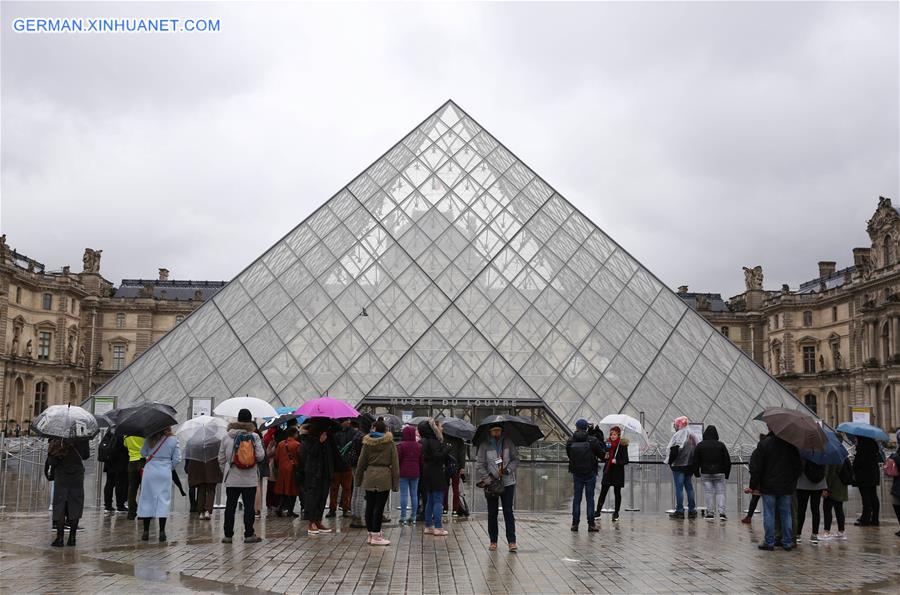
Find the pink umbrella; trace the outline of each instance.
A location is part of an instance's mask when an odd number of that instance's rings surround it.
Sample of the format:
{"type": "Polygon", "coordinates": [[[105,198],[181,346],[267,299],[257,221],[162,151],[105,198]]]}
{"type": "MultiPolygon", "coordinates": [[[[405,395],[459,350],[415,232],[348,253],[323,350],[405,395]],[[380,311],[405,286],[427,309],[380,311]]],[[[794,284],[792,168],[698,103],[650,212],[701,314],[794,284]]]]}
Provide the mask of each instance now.
{"type": "Polygon", "coordinates": [[[333,419],[346,418],[354,418],[360,415],[358,411],[349,404],[341,400],[328,397],[324,397],[306,402],[293,412],[296,415],[304,415],[308,417],[324,417],[333,419]]]}

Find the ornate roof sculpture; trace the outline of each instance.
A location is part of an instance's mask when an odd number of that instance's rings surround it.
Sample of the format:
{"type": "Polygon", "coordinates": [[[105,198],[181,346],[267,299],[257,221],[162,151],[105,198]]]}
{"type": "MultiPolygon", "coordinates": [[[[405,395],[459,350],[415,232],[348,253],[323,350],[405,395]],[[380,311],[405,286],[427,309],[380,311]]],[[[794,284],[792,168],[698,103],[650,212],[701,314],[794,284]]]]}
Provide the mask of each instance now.
{"type": "Polygon", "coordinates": [[[414,399],[454,402],[542,404],[563,424],[619,412],[644,418],[650,440],[666,443],[674,416],[715,424],[726,441],[753,445],[764,425],[751,419],[764,406],[803,407],[795,398],[456,105],[449,101],[249,266],[218,293],[95,393],[118,396],[120,405],[147,399],[167,402],[185,412],[188,397],[226,398],[247,393],[279,405],[296,405],[326,393],[352,402],[414,399]]]}

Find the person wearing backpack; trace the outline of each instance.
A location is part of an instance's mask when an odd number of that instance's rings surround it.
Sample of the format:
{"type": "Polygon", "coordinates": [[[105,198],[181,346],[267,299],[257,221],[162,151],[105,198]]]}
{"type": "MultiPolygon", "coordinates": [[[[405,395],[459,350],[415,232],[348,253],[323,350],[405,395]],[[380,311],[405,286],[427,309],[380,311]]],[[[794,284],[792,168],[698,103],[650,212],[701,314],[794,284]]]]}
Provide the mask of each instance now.
{"type": "Polygon", "coordinates": [[[149,437],[142,446],[141,455],[146,461],[143,470],[141,490],[137,508],[137,517],[143,521],[142,541],[148,541],[150,525],[153,518],[157,518],[159,526],[158,538],[161,543],[167,540],[165,531],[167,518],[171,507],[172,485],[172,472],[181,460],[181,453],[178,440],[172,435],[171,426],[149,437]]]}
{"type": "Polygon", "coordinates": [[[255,502],[258,479],[257,463],[264,460],[265,456],[261,438],[256,432],[256,427],[252,420],[252,413],[247,409],[240,409],[237,421],[229,424],[226,435],[221,442],[218,455],[219,465],[223,472],[226,500],[224,519],[224,536],[221,543],[232,543],[234,531],[235,516],[238,500],[243,501],[244,543],[258,543],[262,539],[254,534],[255,502]]]}
{"type": "Polygon", "coordinates": [[[416,439],[416,427],[412,425],[406,425],[402,431],[402,438],[397,447],[400,478],[399,482],[400,492],[400,525],[407,524],[413,525],[418,506],[418,488],[420,473],[421,446],[416,439]],[[407,510],[408,504],[410,512],[407,517],[407,510]]]}
{"type": "Polygon", "coordinates": [[[840,465],[827,465],[825,471],[825,479],[827,487],[823,494],[823,505],[824,531],[820,538],[822,540],[846,540],[845,527],[845,516],[843,505],[848,499],[848,486],[852,479],[852,468],[849,458],[840,465]],[[837,523],[837,532],[831,533],[832,521],[832,511],[837,523]]]}
{"type": "Polygon", "coordinates": [[[351,517],[350,506],[353,476],[353,472],[345,456],[352,446],[353,433],[350,424],[350,420],[346,419],[341,422],[341,430],[335,433],[333,438],[339,454],[335,461],[335,466],[331,479],[329,499],[329,511],[325,518],[333,518],[337,515],[338,495],[340,490],[340,506],[344,517],[351,517]]]}
{"type": "MultiPolygon", "coordinates": [[[[885,464],[885,471],[892,481],[890,492],[892,499],[892,506],[899,524],[900,522],[900,428],[895,433],[895,440],[897,444],[897,450],[889,456],[885,464]]],[[[900,529],[894,534],[900,538],[900,529]]]]}
{"type": "Polygon", "coordinates": [[[580,522],[580,513],[582,497],[586,499],[586,514],[589,533],[598,531],[595,522],[594,493],[599,465],[597,461],[605,455],[605,449],[595,437],[588,435],[588,421],[580,418],[575,425],[575,431],[566,444],[566,452],[568,459],[568,471],[572,474],[574,490],[571,531],[578,532],[580,522]]]}
{"type": "Polygon", "coordinates": [[[106,512],[128,512],[126,504],[128,496],[128,473],[129,453],[124,444],[124,438],[118,435],[112,430],[108,430],[104,436],[98,448],[98,460],[104,463],[104,472],[106,476],[106,481],[104,487],[104,508],[106,512]],[[115,494],[115,509],[113,505],[113,498],[115,494]]]}
{"type": "Polygon", "coordinates": [[[804,459],[803,470],[798,480],[796,490],[798,514],[795,543],[801,543],[803,526],[806,518],[807,506],[809,506],[812,519],[812,531],[809,542],[814,545],[819,544],[818,532],[820,521],[820,508],[822,494],[827,487],[825,466],[804,459]]]}
{"type": "Polygon", "coordinates": [[[432,419],[419,422],[418,429],[422,446],[422,459],[421,482],[426,498],[424,514],[424,535],[446,536],[448,532],[442,527],[443,491],[447,480],[446,469],[447,457],[450,453],[450,447],[443,442],[443,435],[439,423],[432,419]]]}
{"type": "Polygon", "coordinates": [[[275,514],[280,517],[284,516],[294,518],[300,516],[293,511],[298,495],[298,487],[294,480],[294,469],[300,459],[300,444],[298,440],[299,433],[296,424],[286,429],[286,437],[278,443],[275,451],[274,458],[277,474],[275,493],[279,503],[275,514]]]}

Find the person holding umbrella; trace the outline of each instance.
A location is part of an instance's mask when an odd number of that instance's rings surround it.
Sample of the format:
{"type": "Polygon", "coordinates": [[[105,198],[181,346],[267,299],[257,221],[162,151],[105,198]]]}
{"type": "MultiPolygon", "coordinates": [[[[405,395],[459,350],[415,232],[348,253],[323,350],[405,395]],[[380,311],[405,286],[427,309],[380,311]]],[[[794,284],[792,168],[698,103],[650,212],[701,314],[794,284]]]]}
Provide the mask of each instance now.
{"type": "MultiPolygon", "coordinates": [[[[487,423],[487,436],[477,433],[473,441],[477,440],[476,473],[479,480],[477,485],[484,488],[488,509],[488,530],[490,542],[489,549],[494,552],[497,548],[499,528],[498,523],[498,508],[502,499],[504,522],[509,551],[513,552],[517,551],[514,513],[513,509],[516,481],[516,471],[520,462],[516,445],[510,437],[504,435],[504,424],[498,420],[487,423]]],[[[494,417],[514,417],[512,416],[490,416],[494,417]]]]}
{"type": "Polygon", "coordinates": [[[308,522],[308,535],[316,535],[323,533],[329,533],[333,530],[323,525],[322,521],[330,489],[331,479],[334,467],[334,455],[336,451],[330,439],[329,433],[330,419],[322,417],[313,417],[304,424],[308,431],[301,438],[300,460],[302,483],[303,505],[305,517],[308,522]]]}
{"type": "Polygon", "coordinates": [[[853,459],[853,471],[854,479],[862,500],[862,512],[860,517],[854,524],[858,526],[879,526],[879,514],[880,504],[877,492],[880,484],[880,476],[879,465],[882,461],[882,453],[875,440],[866,436],[852,436],[851,439],[856,443],[855,455],[853,459]]]}
{"type": "Polygon", "coordinates": [[[442,516],[443,494],[447,479],[446,468],[446,460],[451,451],[451,446],[443,442],[443,435],[439,424],[433,420],[421,421],[418,427],[418,432],[421,438],[422,455],[421,478],[422,488],[426,498],[424,513],[424,533],[443,537],[449,533],[442,526],[442,516]]]}
{"type": "Polygon", "coordinates": [[[49,407],[39,414],[32,425],[32,429],[40,435],[51,439],[45,464],[44,472],[47,479],[54,482],[52,510],[57,536],[51,545],[55,547],[62,547],[65,527],[69,524],[70,530],[68,545],[72,546],[76,545],[76,531],[83,512],[84,498],[84,466],[82,461],[88,459],[90,455],[88,441],[99,433],[99,427],[95,417],[80,407],[68,405],[57,405],[49,407]]]}
{"type": "Polygon", "coordinates": [[[621,490],[624,486],[625,480],[625,467],[629,462],[629,439],[622,437],[622,429],[618,426],[612,426],[609,430],[609,439],[606,444],[604,455],[604,463],[603,476],[601,482],[601,490],[596,509],[598,517],[601,512],[608,492],[611,486],[614,491],[614,503],[615,507],[612,519],[614,523],[618,521],[622,501],[621,490]]]}
{"type": "Polygon", "coordinates": [[[195,510],[199,513],[199,520],[210,520],[213,513],[216,488],[223,480],[222,471],[218,464],[218,453],[221,442],[227,431],[227,423],[220,418],[203,415],[185,422],[177,432],[178,437],[184,441],[183,457],[186,461],[189,489],[196,492],[195,510]]]}
{"type": "Polygon", "coordinates": [[[826,466],[826,489],[823,494],[824,533],[819,537],[823,540],[846,540],[845,527],[845,516],[843,505],[849,499],[848,484],[852,477],[852,467],[849,458],[845,458],[841,464],[831,464],[826,466]],[[837,532],[831,533],[833,515],[837,522],[837,532]]]}
{"type": "Polygon", "coordinates": [[[53,438],[49,444],[48,455],[45,465],[45,475],[49,481],[54,481],[53,498],[53,519],[56,525],[57,535],[55,540],[50,544],[54,547],[62,547],[66,524],[70,527],[70,531],[67,545],[76,546],[76,530],[83,512],[84,500],[84,465],[82,461],[89,459],[90,453],[87,441],[58,438],[53,438]]]}
{"type": "MultiPolygon", "coordinates": [[[[890,492],[892,497],[892,505],[899,524],[900,522],[900,473],[897,472],[900,467],[900,428],[895,433],[895,440],[897,444],[897,449],[894,453],[890,455],[889,460],[894,463],[886,462],[885,468],[893,467],[894,473],[892,477],[892,483],[890,492]]],[[[900,538],[900,529],[894,534],[900,538]]]]}

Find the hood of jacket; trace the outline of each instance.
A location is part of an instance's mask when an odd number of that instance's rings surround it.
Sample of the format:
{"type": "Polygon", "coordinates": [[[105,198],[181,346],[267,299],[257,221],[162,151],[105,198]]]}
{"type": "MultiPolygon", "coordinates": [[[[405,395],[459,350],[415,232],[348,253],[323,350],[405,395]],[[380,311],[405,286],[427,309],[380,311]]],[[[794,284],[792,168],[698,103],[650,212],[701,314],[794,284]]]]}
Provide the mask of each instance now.
{"type": "Polygon", "coordinates": [[[363,444],[371,447],[373,446],[377,446],[393,442],[393,437],[392,433],[388,431],[383,436],[376,438],[372,437],[370,434],[366,434],[363,438],[363,444]]]}
{"type": "Polygon", "coordinates": [[[418,432],[423,439],[431,438],[443,442],[443,436],[441,431],[433,420],[424,420],[418,424],[418,432]]]}
{"type": "Polygon", "coordinates": [[[716,428],[713,424],[706,427],[703,433],[703,440],[719,440],[719,436],[716,428]]]}
{"type": "Polygon", "coordinates": [[[406,442],[411,441],[415,441],[416,435],[416,427],[409,425],[405,425],[402,431],[402,441],[406,442]]]}
{"type": "Polygon", "coordinates": [[[233,422],[228,424],[227,430],[229,436],[233,438],[240,433],[255,433],[256,427],[252,422],[233,422]]]}

